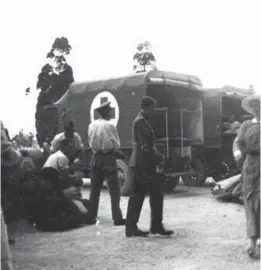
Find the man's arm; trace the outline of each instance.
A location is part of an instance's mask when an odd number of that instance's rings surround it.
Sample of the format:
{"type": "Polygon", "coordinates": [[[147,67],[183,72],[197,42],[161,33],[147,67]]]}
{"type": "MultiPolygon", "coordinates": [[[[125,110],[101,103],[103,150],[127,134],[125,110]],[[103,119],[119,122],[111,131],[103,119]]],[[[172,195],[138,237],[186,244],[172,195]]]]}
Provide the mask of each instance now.
{"type": "Polygon", "coordinates": [[[75,150],[72,158],[74,159],[74,162],[78,162],[81,159],[84,148],[84,146],[82,142],[81,136],[77,133],[75,133],[74,136],[74,146],[75,150]]]}
{"type": "Polygon", "coordinates": [[[99,137],[95,136],[95,128],[94,123],[91,123],[88,128],[88,142],[89,146],[92,150],[97,151],[98,149],[98,138],[99,137]]]}
{"type": "Polygon", "coordinates": [[[138,143],[145,151],[154,152],[154,148],[155,148],[154,144],[154,140],[151,128],[150,127],[143,119],[141,119],[134,123],[134,131],[137,137],[136,138],[138,143]]]}
{"type": "Polygon", "coordinates": [[[243,138],[244,134],[245,124],[244,122],[241,126],[241,127],[238,132],[238,134],[236,138],[233,143],[233,154],[235,158],[236,161],[238,161],[243,157],[244,153],[244,142],[243,138]]]}
{"type": "Polygon", "coordinates": [[[53,153],[57,152],[59,149],[60,145],[60,141],[61,141],[59,136],[58,136],[59,134],[55,136],[51,143],[50,152],[53,153]]]}
{"type": "Polygon", "coordinates": [[[117,150],[119,149],[121,145],[120,144],[120,140],[117,129],[116,128],[112,123],[110,126],[111,136],[111,138],[110,138],[113,143],[115,149],[117,150]]]}
{"type": "Polygon", "coordinates": [[[75,137],[76,147],[77,150],[82,150],[80,149],[84,148],[84,146],[82,142],[81,136],[77,133],[75,133],[75,137]]]}
{"type": "Polygon", "coordinates": [[[57,158],[57,163],[58,171],[61,177],[64,178],[62,177],[67,177],[69,174],[69,159],[65,156],[61,156],[57,158]]]}
{"type": "MultiPolygon", "coordinates": [[[[64,156],[65,157],[59,157],[57,161],[59,174],[60,174],[61,178],[66,179],[70,181],[71,181],[72,185],[81,186],[83,183],[82,179],[77,178],[73,175],[70,174],[69,169],[69,160],[68,158],[64,156]]],[[[65,184],[64,188],[68,187],[67,183],[63,183],[65,184]]],[[[63,187],[62,188],[63,190],[63,187]]]]}

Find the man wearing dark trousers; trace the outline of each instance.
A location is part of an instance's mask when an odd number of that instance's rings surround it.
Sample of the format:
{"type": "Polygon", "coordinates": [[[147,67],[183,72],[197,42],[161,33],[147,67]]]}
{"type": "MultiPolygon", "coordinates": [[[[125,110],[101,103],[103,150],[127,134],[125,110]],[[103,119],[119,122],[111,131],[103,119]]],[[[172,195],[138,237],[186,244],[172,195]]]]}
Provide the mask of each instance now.
{"type": "Polygon", "coordinates": [[[101,118],[94,121],[89,125],[88,133],[89,145],[93,151],[92,162],[90,200],[92,204],[92,210],[90,216],[94,223],[96,221],[98,210],[100,194],[103,183],[107,178],[108,187],[111,199],[111,205],[112,217],[115,226],[125,225],[125,219],[122,218],[122,213],[120,207],[120,188],[118,180],[116,161],[116,153],[120,147],[120,141],[116,127],[110,122],[112,109],[109,102],[104,102],[100,107],[96,109],[100,113],[101,118]]]}
{"type": "Polygon", "coordinates": [[[142,98],[141,103],[141,111],[135,119],[133,125],[133,150],[129,165],[132,167],[134,174],[132,192],[129,199],[128,206],[126,224],[126,236],[131,237],[136,236],[145,237],[150,233],[140,230],[137,226],[146,192],[148,193],[150,198],[151,218],[151,223],[150,232],[153,234],[159,234],[169,236],[173,234],[173,231],[165,229],[162,223],[163,207],[163,186],[162,175],[156,173],[156,167],[164,162],[164,158],[156,149],[154,145],[154,132],[150,122],[150,118],[154,113],[156,101],[148,96],[142,98]]]}

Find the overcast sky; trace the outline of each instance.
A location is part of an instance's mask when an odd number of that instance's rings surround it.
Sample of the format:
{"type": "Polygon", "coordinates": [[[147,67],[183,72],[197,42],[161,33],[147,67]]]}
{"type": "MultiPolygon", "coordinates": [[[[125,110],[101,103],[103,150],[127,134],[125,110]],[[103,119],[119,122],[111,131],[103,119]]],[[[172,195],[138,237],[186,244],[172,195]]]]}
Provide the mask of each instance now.
{"type": "Polygon", "coordinates": [[[138,43],[147,40],[151,42],[158,69],[199,76],[205,87],[218,87],[228,84],[238,87],[248,88],[251,83],[260,92],[261,85],[257,77],[257,16],[260,12],[257,6],[258,0],[152,0],[148,1],[142,0],[75,0],[71,1],[61,0],[8,0],[1,4],[0,12],[1,38],[1,67],[5,70],[1,71],[1,99],[0,116],[12,134],[22,128],[26,131],[34,131],[34,123],[35,103],[37,94],[35,87],[37,76],[45,62],[45,57],[55,38],[63,36],[67,37],[72,47],[71,55],[68,60],[74,71],[74,77],[76,81],[86,80],[106,77],[126,75],[132,72],[132,58],[138,43]],[[33,93],[26,98],[24,91],[27,87],[32,87],[33,93]]]}

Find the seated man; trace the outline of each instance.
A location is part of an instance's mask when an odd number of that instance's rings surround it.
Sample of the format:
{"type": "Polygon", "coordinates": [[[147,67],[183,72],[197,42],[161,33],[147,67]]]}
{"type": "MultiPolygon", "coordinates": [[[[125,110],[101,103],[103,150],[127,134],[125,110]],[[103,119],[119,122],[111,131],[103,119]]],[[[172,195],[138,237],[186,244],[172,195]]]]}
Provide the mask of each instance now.
{"type": "Polygon", "coordinates": [[[21,154],[23,158],[23,159],[20,164],[21,169],[22,168],[25,168],[26,171],[34,171],[36,169],[35,166],[35,165],[27,150],[20,150],[21,154]]]}
{"type": "Polygon", "coordinates": [[[60,150],[50,155],[42,168],[42,175],[44,182],[44,186],[49,188],[44,188],[38,192],[38,195],[34,197],[35,201],[32,211],[32,218],[37,227],[44,230],[58,229],[64,229],[78,226],[81,224],[88,224],[88,211],[90,208],[90,204],[87,199],[83,199],[80,191],[80,187],[82,184],[82,179],[77,178],[69,174],[69,160],[72,147],[72,143],[67,139],[63,139],[60,144],[60,150]],[[40,196],[43,199],[39,199],[40,196]]]}
{"type": "Polygon", "coordinates": [[[72,144],[72,150],[71,148],[72,155],[71,153],[70,161],[73,161],[81,155],[84,144],[83,146],[82,140],[79,134],[75,132],[75,130],[74,123],[71,121],[67,121],[64,125],[64,132],[60,133],[56,135],[51,143],[50,152],[53,153],[57,152],[60,148],[61,141],[64,139],[68,139],[72,144]]]}

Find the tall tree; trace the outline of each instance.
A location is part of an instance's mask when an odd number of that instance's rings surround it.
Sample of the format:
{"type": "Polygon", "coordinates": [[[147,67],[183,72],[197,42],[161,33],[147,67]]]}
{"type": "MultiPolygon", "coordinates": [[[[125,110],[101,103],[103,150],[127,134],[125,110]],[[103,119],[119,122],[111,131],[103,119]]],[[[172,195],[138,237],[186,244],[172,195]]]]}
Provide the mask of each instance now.
{"type": "Polygon", "coordinates": [[[41,71],[38,76],[38,80],[36,86],[40,91],[37,101],[35,119],[36,117],[36,129],[37,133],[36,135],[39,145],[41,146],[48,136],[49,140],[54,136],[57,130],[58,120],[56,113],[56,110],[49,110],[52,108],[52,104],[62,97],[63,94],[65,93],[69,86],[74,80],[73,76],[73,72],[71,66],[67,63],[66,56],[70,54],[71,48],[67,38],[62,37],[60,38],[56,38],[53,44],[51,50],[47,54],[47,63],[42,67],[41,71]]]}
{"type": "Polygon", "coordinates": [[[30,94],[31,90],[30,91],[30,87],[27,87],[25,91],[26,96],[30,94]]]}
{"type": "Polygon", "coordinates": [[[137,50],[133,57],[134,63],[133,69],[136,73],[143,72],[147,71],[149,68],[152,69],[156,69],[156,60],[154,55],[151,50],[151,44],[147,41],[143,42],[145,43],[141,43],[137,46],[137,50]]]}

